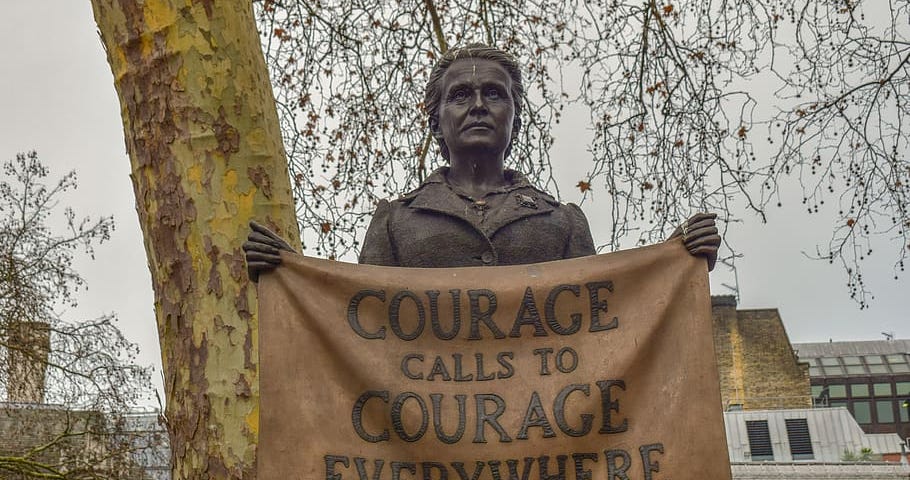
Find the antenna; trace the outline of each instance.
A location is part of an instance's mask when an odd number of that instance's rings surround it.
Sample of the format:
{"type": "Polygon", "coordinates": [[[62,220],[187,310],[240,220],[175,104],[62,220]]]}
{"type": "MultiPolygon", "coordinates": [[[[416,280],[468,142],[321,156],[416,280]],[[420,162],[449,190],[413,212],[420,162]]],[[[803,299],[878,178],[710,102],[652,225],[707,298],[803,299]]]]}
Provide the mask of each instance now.
{"type": "Polygon", "coordinates": [[[734,278],[734,284],[730,285],[726,283],[721,283],[722,286],[730,290],[735,296],[737,305],[739,304],[741,299],[737,268],[735,264],[735,260],[742,257],[742,254],[734,254],[727,258],[718,258],[718,262],[722,264],[732,271],[734,278]]]}
{"type": "Polygon", "coordinates": [[[895,332],[891,331],[887,332],[881,332],[881,333],[886,339],[889,342],[893,340],[895,335],[895,332]]]}

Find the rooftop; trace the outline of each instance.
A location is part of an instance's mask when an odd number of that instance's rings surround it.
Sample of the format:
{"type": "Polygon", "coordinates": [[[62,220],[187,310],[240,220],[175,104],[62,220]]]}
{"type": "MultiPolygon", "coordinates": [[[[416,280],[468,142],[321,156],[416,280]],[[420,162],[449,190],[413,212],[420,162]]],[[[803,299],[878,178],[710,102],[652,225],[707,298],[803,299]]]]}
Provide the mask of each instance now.
{"type": "Polygon", "coordinates": [[[893,340],[853,341],[802,343],[794,343],[793,348],[801,359],[821,357],[833,357],[853,355],[869,355],[910,354],[910,339],[897,339],[893,340]]]}

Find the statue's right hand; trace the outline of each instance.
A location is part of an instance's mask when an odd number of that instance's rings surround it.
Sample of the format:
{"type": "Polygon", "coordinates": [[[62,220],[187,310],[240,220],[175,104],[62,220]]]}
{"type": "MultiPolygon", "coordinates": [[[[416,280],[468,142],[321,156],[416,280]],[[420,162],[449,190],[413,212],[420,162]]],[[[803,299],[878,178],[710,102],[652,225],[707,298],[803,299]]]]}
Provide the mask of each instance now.
{"type": "Polygon", "coordinates": [[[271,272],[281,264],[280,250],[296,252],[286,241],[266,227],[254,221],[250,221],[249,225],[251,230],[246,241],[242,247],[245,254],[249,277],[254,282],[258,282],[259,274],[271,272]]]}

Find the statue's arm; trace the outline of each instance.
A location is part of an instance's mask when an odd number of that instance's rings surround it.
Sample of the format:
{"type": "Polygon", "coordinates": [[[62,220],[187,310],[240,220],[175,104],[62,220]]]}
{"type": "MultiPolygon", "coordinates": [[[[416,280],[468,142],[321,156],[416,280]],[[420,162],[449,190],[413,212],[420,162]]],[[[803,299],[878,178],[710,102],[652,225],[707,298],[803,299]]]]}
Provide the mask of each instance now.
{"type": "Polygon", "coordinates": [[[576,204],[570,203],[561,207],[567,209],[569,217],[571,232],[570,231],[569,241],[564,254],[564,258],[572,258],[597,254],[594,244],[589,224],[582,210],[576,204]]]}
{"type": "Polygon", "coordinates": [[[270,272],[281,264],[280,250],[297,253],[286,241],[266,227],[254,221],[249,221],[250,232],[242,247],[243,248],[248,269],[249,278],[254,282],[258,281],[259,275],[270,272]]]}
{"type": "Polygon", "coordinates": [[[389,227],[392,207],[387,200],[381,200],[373,216],[364,239],[358,261],[362,264],[380,265],[389,266],[401,266],[395,254],[389,227]]]}
{"type": "Polygon", "coordinates": [[[699,213],[690,218],[675,230],[669,239],[673,239],[677,237],[682,237],[684,243],[690,254],[706,258],[709,271],[713,270],[717,259],[718,250],[722,239],[715,224],[716,214],[710,213],[699,213]]]}

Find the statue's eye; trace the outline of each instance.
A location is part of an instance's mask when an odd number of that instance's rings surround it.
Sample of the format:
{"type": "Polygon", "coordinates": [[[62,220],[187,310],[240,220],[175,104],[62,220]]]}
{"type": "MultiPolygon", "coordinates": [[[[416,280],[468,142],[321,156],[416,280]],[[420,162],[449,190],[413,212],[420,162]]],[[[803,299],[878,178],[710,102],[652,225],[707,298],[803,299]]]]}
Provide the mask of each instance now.
{"type": "Polygon", "coordinates": [[[487,89],[486,90],[486,95],[488,98],[495,99],[500,99],[502,96],[500,91],[496,88],[489,88],[487,89]]]}
{"type": "Polygon", "coordinates": [[[466,100],[468,97],[468,92],[464,89],[459,89],[452,92],[449,97],[449,100],[457,102],[466,100]]]}

